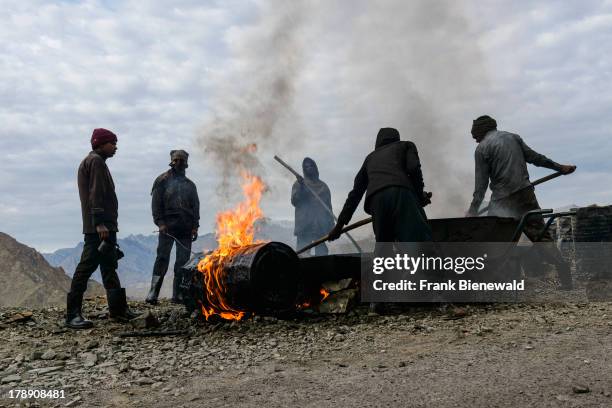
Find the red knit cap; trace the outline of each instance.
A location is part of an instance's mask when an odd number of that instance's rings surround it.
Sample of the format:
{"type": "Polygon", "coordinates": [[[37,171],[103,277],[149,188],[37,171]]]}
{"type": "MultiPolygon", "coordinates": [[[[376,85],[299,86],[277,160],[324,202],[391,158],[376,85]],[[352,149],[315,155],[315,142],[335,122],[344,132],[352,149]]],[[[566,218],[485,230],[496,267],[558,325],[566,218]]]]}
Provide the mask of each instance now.
{"type": "Polygon", "coordinates": [[[114,133],[109,130],[102,128],[95,128],[92,134],[91,141],[92,149],[95,149],[100,146],[106,143],[113,142],[117,143],[117,137],[114,133]]]}

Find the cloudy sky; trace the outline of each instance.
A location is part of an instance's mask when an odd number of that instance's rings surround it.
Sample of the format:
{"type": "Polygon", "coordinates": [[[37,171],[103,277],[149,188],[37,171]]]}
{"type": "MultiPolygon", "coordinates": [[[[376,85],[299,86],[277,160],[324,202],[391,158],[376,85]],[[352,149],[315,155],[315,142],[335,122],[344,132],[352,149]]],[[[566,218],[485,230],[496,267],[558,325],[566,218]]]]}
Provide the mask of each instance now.
{"type": "MultiPolygon", "coordinates": [[[[149,191],[154,178],[167,168],[169,149],[184,148],[191,152],[189,175],[197,184],[202,202],[202,231],[213,230],[215,213],[235,203],[239,186],[238,171],[244,168],[261,175],[270,186],[262,204],[267,217],[291,220],[293,212],[288,200],[292,179],[272,158],[276,153],[299,169],[304,155],[317,160],[322,178],[331,187],[335,210],[340,208],[365,155],[372,149],[376,132],[382,126],[398,127],[403,139],[415,140],[421,154],[427,188],[435,194],[430,216],[460,216],[468,208],[473,185],[473,142],[468,134],[472,118],[484,113],[497,117],[499,128],[519,133],[532,148],[560,162],[577,164],[578,172],[537,188],[542,207],[612,203],[611,119],[612,86],[612,1],[551,2],[511,1],[305,1],[299,2],[247,1],[4,1],[0,10],[0,155],[0,230],[43,252],[76,244],[81,238],[80,210],[76,185],[76,169],[88,150],[92,128],[106,127],[119,134],[118,155],[107,162],[115,179],[120,203],[120,235],[152,232],[149,191]],[[259,146],[255,154],[246,153],[244,147],[253,142],[259,146]]],[[[547,174],[547,169],[531,169],[532,178],[547,174]]]]}

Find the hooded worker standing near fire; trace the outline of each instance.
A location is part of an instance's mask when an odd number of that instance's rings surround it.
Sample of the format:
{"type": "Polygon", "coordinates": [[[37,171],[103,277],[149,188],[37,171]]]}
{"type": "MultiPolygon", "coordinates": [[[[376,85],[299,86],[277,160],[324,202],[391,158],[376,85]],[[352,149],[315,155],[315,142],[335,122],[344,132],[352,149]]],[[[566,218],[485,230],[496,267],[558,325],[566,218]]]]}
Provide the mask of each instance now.
{"type": "MultiPolygon", "coordinates": [[[[292,187],[291,202],[295,209],[294,235],[297,237],[297,249],[301,248],[309,244],[327,233],[334,224],[331,200],[331,193],[326,183],[320,180],[318,168],[314,160],[306,156],[303,160],[302,166],[304,177],[299,177],[292,187]],[[319,199],[315,197],[315,193],[319,199]],[[328,207],[326,209],[323,204],[328,207]]],[[[328,247],[323,243],[315,247],[315,255],[328,255],[328,247]]]]}
{"type": "Polygon", "coordinates": [[[415,144],[409,141],[400,141],[400,133],[395,128],[381,128],[377,136],[374,151],[369,154],[355,177],[353,189],[349,194],[335,226],[328,234],[328,240],[336,240],[341,234],[341,230],[350,220],[365,192],[365,211],[372,216],[374,233],[377,242],[422,242],[431,241],[431,232],[423,207],[429,203],[429,195],[424,192],[424,184],[418,152],[415,144]]]}
{"type": "Polygon", "coordinates": [[[109,313],[110,317],[120,321],[126,321],[139,316],[129,310],[126,299],[126,294],[117,275],[118,259],[123,255],[117,246],[118,216],[118,202],[112,177],[105,160],[114,156],[117,150],[117,136],[107,129],[99,128],[93,131],[91,139],[92,150],[81,163],[78,170],[78,187],[82,213],[84,244],[81,258],[73,276],[70,291],[67,296],[66,326],[73,329],[84,329],[92,327],[94,323],[82,317],[82,300],[89,279],[99,265],[104,286],[106,290],[109,313]]]}
{"type": "Polygon", "coordinates": [[[172,296],[172,301],[176,303],[183,302],[179,287],[182,277],[182,268],[189,260],[192,242],[197,239],[200,215],[200,207],[198,194],[195,184],[185,176],[188,165],[188,153],[183,150],[171,150],[170,155],[171,160],[170,165],[171,169],[158,176],[154,182],[152,189],[152,211],[154,223],[159,227],[159,238],[157,250],[157,256],[154,264],[150,291],[146,299],[147,303],[156,304],[163,281],[169,265],[172,247],[176,239],[176,258],[174,266],[174,276],[172,296]]]}
{"type": "MultiPolygon", "coordinates": [[[[575,171],[576,166],[559,164],[529,148],[519,135],[497,130],[497,122],[491,116],[483,115],[474,120],[471,133],[478,145],[475,152],[475,188],[471,205],[466,215],[476,216],[489,185],[492,192],[487,215],[520,218],[529,211],[541,209],[530,181],[526,163],[555,170],[563,174],[569,174],[575,171]]],[[[572,289],[572,282],[569,267],[554,244],[549,229],[540,237],[545,225],[542,217],[530,217],[527,222],[523,231],[530,240],[550,243],[538,247],[545,260],[556,266],[562,289],[572,289]]]]}

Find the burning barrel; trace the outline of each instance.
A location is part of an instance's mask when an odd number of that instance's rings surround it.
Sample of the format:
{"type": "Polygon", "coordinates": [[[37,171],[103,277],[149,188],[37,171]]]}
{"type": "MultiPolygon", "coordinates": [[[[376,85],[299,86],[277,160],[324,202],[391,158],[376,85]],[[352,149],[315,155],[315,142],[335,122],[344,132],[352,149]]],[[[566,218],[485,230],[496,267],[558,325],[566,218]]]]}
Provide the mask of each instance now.
{"type": "Polygon", "coordinates": [[[298,258],[294,251],[287,245],[277,242],[268,242],[239,248],[225,267],[228,301],[238,309],[252,311],[259,313],[267,313],[293,310],[296,304],[299,291],[300,280],[298,258]]]}
{"type": "Polygon", "coordinates": [[[291,247],[279,242],[270,242],[247,245],[235,248],[227,256],[206,261],[211,252],[194,257],[185,267],[188,276],[191,276],[191,296],[201,305],[203,314],[207,317],[216,313],[225,319],[241,320],[245,313],[266,314],[278,314],[295,310],[300,290],[301,278],[298,257],[291,247]]]}

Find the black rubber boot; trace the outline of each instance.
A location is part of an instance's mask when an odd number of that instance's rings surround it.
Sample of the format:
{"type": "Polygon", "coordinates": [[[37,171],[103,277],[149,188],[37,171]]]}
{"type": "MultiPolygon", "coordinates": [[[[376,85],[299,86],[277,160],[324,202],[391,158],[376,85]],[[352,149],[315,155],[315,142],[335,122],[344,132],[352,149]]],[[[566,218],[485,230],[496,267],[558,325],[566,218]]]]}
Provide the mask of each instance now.
{"type": "Polygon", "coordinates": [[[87,329],[93,327],[93,322],[89,320],[84,319],[82,315],[82,307],[83,293],[79,294],[70,292],[67,295],[67,299],[66,318],[65,325],[72,329],[87,329]]]}
{"type": "Polygon", "coordinates": [[[140,313],[132,312],[129,308],[127,304],[126,294],[124,288],[120,288],[118,289],[107,289],[107,299],[109,311],[109,316],[113,319],[122,322],[126,322],[140,316],[140,313]]]}
{"type": "Polygon", "coordinates": [[[171,301],[173,303],[179,304],[183,304],[183,295],[181,287],[182,280],[183,278],[183,274],[182,270],[178,271],[175,271],[175,273],[173,283],[173,293],[171,301]]]}
{"type": "Polygon", "coordinates": [[[163,276],[153,275],[152,277],[151,286],[150,290],[147,296],[145,302],[154,305],[158,303],[158,298],[159,294],[163,281],[163,276]]]}

